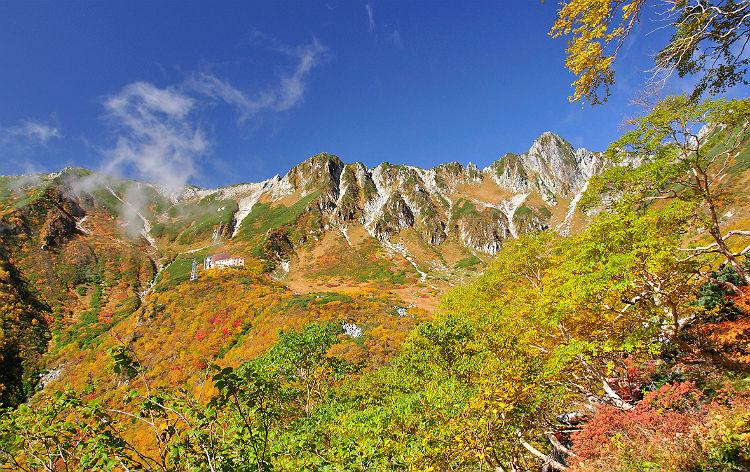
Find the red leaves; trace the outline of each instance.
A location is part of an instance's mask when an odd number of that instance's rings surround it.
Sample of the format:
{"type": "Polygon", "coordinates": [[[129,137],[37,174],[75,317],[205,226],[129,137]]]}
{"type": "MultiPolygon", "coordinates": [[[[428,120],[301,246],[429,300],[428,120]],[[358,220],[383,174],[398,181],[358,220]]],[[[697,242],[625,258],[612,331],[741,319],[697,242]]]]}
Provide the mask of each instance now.
{"type": "Polygon", "coordinates": [[[694,388],[694,382],[689,381],[680,383],[666,384],[656,390],[645,395],[643,400],[639,403],[636,409],[644,412],[648,412],[652,411],[657,413],[671,411],[679,412],[688,411],[696,408],[697,403],[702,393],[694,388]]]}
{"type": "MultiPolygon", "coordinates": [[[[727,356],[730,360],[745,363],[750,363],[750,314],[733,320],[729,320],[705,326],[700,329],[700,333],[708,342],[713,347],[727,356]]],[[[742,309],[747,312],[746,308],[742,309]]]]}
{"type": "Polygon", "coordinates": [[[667,457],[680,456],[672,451],[688,448],[694,441],[689,439],[701,423],[706,409],[700,402],[701,392],[695,389],[693,382],[677,382],[672,384],[666,384],[654,391],[647,393],[634,410],[626,411],[607,405],[601,405],[581,430],[573,435],[574,449],[581,463],[596,470],[620,470],[612,466],[616,460],[632,460],[631,455],[636,456],[641,460],[653,460],[648,454],[663,454],[667,457]]]}

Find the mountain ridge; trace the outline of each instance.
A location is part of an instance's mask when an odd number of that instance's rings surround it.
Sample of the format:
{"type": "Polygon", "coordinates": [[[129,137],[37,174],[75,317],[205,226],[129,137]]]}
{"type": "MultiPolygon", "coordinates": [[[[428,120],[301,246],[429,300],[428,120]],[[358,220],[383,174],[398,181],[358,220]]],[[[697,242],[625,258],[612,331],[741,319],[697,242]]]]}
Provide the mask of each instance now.
{"type": "MultiPolygon", "coordinates": [[[[22,374],[27,383],[14,380],[8,398],[24,398],[47,365],[65,379],[83,380],[79,373],[104,371],[104,366],[90,367],[85,359],[97,358],[97,348],[111,336],[164,341],[178,335],[186,347],[197,339],[213,339],[201,355],[208,359],[239,359],[265,348],[279,327],[300,326],[311,319],[344,319],[370,339],[357,356],[384,363],[380,346],[400,337],[419,318],[426,319],[435,311],[441,294],[480,275],[508,240],[545,228],[565,234],[585,229],[589,216],[575,210],[590,177],[603,170],[603,155],[574,147],[550,132],[542,134],[524,154],[505,154],[484,169],[452,161],[428,169],[383,163],[368,169],[363,163],[346,163],[333,154],[321,153],[302,161],[285,174],[257,183],[243,183],[210,190],[188,186],[176,192],[161,185],[114,177],[71,167],[52,174],[0,177],[0,262],[5,273],[17,275],[0,284],[0,295],[32,307],[19,312],[20,327],[37,319],[39,335],[25,343],[34,349],[7,353],[6,359],[20,360],[7,371],[22,374]],[[245,259],[245,267],[220,272],[200,266],[205,257],[222,252],[245,259]],[[265,307],[259,319],[244,307],[262,293],[273,293],[274,307],[265,307]],[[381,301],[364,311],[357,311],[375,297],[381,301]],[[183,324],[191,326],[189,335],[173,330],[183,324]],[[28,292],[17,292],[16,286],[28,287],[28,292]],[[409,309],[417,318],[403,318],[409,309]],[[237,301],[222,304],[236,293],[237,301]],[[221,326],[219,333],[206,327],[221,326]]],[[[197,358],[178,363],[175,378],[194,379],[205,360],[197,358]]]]}
{"type": "MultiPolygon", "coordinates": [[[[385,240],[405,227],[420,226],[424,237],[431,244],[441,244],[452,229],[445,207],[452,207],[455,199],[449,197],[461,185],[477,184],[490,179],[498,186],[496,194],[507,192],[511,198],[492,202],[476,200],[483,207],[501,209],[498,220],[501,235],[490,236],[495,243],[481,246],[483,251],[493,254],[499,249],[500,240],[517,234],[513,219],[516,210],[520,207],[518,194],[538,193],[548,207],[555,207],[560,199],[571,199],[589,178],[601,169],[601,155],[582,148],[576,150],[565,140],[550,132],[544,132],[532,145],[529,151],[520,155],[508,153],[481,170],[472,164],[465,166],[457,162],[445,163],[426,169],[408,165],[395,165],[385,162],[370,168],[359,162],[346,164],[337,156],[326,153],[317,154],[294,166],[282,177],[278,175],[261,182],[232,185],[210,190],[187,191],[181,199],[215,194],[221,198],[241,197],[242,204],[235,218],[234,228],[240,228],[243,219],[251,213],[253,205],[264,199],[279,201],[296,193],[301,199],[318,189],[322,192],[316,203],[322,213],[330,214],[332,222],[340,226],[356,220],[374,237],[385,240]]],[[[466,224],[462,224],[463,241],[471,241],[466,224]]],[[[544,224],[536,220],[532,229],[540,229],[544,224]]]]}
{"type": "MultiPolygon", "coordinates": [[[[23,210],[44,192],[57,192],[58,207],[71,209],[66,218],[48,218],[40,229],[21,227],[7,231],[27,232],[28,239],[53,258],[57,252],[65,251],[35,237],[34,231],[44,232],[51,242],[58,239],[106,240],[106,245],[130,246],[144,254],[156,269],[211,252],[224,250],[264,262],[275,277],[305,290],[311,287],[339,286],[347,280],[356,284],[369,283],[374,273],[398,286],[404,269],[406,280],[421,281],[440,291],[471,276],[502,248],[504,242],[523,233],[551,228],[567,232],[582,227],[586,216],[575,213],[575,206],[588,178],[601,170],[601,154],[577,148],[551,132],[544,132],[524,154],[505,154],[484,169],[455,162],[439,164],[428,169],[385,162],[370,168],[360,162],[346,163],[333,154],[320,153],[295,165],[286,174],[255,183],[242,183],[208,190],[189,185],[175,190],[156,184],[108,176],[83,169],[67,168],[55,173],[0,178],[0,197],[10,212],[23,210]],[[332,260],[345,257],[362,261],[358,269],[332,260]]],[[[140,279],[138,293],[146,289],[140,279]]],[[[48,280],[56,279],[50,267],[48,280]]],[[[51,260],[43,264],[65,264],[51,260]]]]}

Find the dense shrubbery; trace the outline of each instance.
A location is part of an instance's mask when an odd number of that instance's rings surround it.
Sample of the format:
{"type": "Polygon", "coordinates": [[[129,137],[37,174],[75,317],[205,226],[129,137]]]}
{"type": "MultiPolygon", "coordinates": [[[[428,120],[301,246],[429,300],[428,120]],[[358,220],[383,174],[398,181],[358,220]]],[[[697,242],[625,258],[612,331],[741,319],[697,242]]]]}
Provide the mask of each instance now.
{"type": "Polygon", "coordinates": [[[750,396],[746,384],[740,391],[727,389],[708,395],[696,389],[694,382],[666,384],[654,391],[647,393],[634,409],[626,411],[605,405],[601,406],[581,430],[573,435],[576,469],[582,471],[621,471],[636,470],[689,471],[740,470],[750,465],[750,396]]]}
{"type": "Polygon", "coordinates": [[[27,288],[12,265],[5,263],[0,258],[0,406],[17,406],[34,392],[43,366],[42,357],[46,350],[50,335],[48,322],[51,315],[49,307],[38,300],[27,288]]]}
{"type": "MultiPolygon", "coordinates": [[[[27,463],[44,460],[59,470],[65,462],[71,469],[222,470],[480,470],[486,467],[530,471],[542,464],[581,470],[723,470],[747,466],[750,392],[746,378],[717,371],[718,362],[735,354],[718,346],[709,357],[693,333],[712,324],[695,300],[712,291],[699,278],[700,261],[677,262],[672,256],[685,221],[679,208],[667,206],[655,211],[602,216],[584,233],[570,239],[546,233],[521,238],[507,247],[476,282],[449,292],[435,320],[421,323],[407,338],[398,355],[386,364],[366,364],[342,347],[348,340],[341,332],[341,314],[353,306],[354,296],[318,294],[288,297],[248,275],[234,278],[228,272],[204,275],[202,280],[159,295],[143,312],[144,327],[133,334],[131,346],[148,354],[144,363],[125,345],[112,351],[119,380],[106,386],[82,383],[79,391],[4,415],[2,446],[5,460],[27,463]],[[210,381],[203,375],[216,349],[229,357],[251,332],[257,339],[262,331],[238,317],[238,306],[231,298],[205,322],[192,290],[209,299],[220,286],[232,293],[252,289],[258,304],[277,307],[278,322],[291,321],[292,312],[329,313],[333,323],[285,329],[265,352],[234,368],[216,368],[210,381]],[[144,386],[175,374],[159,372],[148,343],[150,329],[178,321],[178,309],[199,324],[189,348],[206,347],[190,367],[196,387],[183,391],[144,386]],[[675,325],[675,320],[687,317],[703,322],[675,325]],[[73,430],[53,419],[71,417],[73,430]],[[46,449],[55,440],[62,445],[56,452],[46,449]]],[[[732,294],[739,313],[732,323],[746,319],[746,299],[732,294]]],[[[175,336],[172,349],[176,353],[181,341],[175,336]]]]}

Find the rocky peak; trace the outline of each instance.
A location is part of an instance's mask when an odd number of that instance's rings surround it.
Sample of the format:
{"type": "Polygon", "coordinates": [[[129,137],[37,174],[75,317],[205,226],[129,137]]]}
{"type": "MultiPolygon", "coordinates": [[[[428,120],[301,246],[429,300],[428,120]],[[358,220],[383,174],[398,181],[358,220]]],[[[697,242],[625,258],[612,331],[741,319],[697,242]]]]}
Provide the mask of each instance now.
{"type": "MultiPolygon", "coordinates": [[[[300,236],[294,243],[302,245],[308,240],[318,241],[321,233],[335,229],[347,237],[360,227],[382,242],[400,236],[411,242],[420,241],[433,250],[447,241],[446,251],[456,251],[456,246],[493,255],[501,248],[504,240],[526,232],[545,228],[553,224],[559,228],[561,217],[567,225],[577,202],[576,198],[590,176],[600,171],[601,156],[584,149],[574,149],[570,143],[548,131],[534,141],[528,151],[522,154],[507,153],[482,171],[471,163],[465,166],[458,162],[450,162],[427,169],[385,162],[371,169],[359,162],[346,164],[334,154],[322,153],[312,156],[290,169],[282,178],[276,177],[257,184],[243,184],[212,190],[185,187],[180,199],[172,200],[173,205],[195,205],[197,200],[215,194],[215,198],[237,201],[237,210],[229,217],[214,218],[213,228],[234,228],[228,239],[240,236],[239,227],[253,227],[254,222],[243,222],[258,204],[269,204],[273,210],[262,209],[256,217],[262,219],[267,211],[283,213],[285,207],[300,213],[284,225],[292,225],[300,236]],[[560,207],[554,209],[558,199],[569,199],[568,211],[560,207]],[[304,208],[294,203],[308,196],[304,208]]],[[[174,219],[183,217],[156,215],[157,222],[175,224],[174,219]]],[[[62,225],[51,225],[48,232],[54,240],[62,225]]],[[[152,184],[140,184],[146,191],[159,193],[159,189],[151,189],[152,184]]],[[[151,206],[156,209],[168,206],[160,203],[151,206]]],[[[185,222],[191,232],[193,222],[185,222]]]]}
{"type": "Polygon", "coordinates": [[[484,210],[456,212],[455,206],[465,190],[489,177],[503,190],[524,198],[531,192],[539,193],[547,205],[555,206],[557,198],[573,198],[589,177],[599,169],[600,156],[584,149],[574,149],[572,145],[554,133],[546,132],[536,139],[528,151],[522,154],[507,153],[487,168],[481,171],[472,163],[465,167],[456,161],[425,169],[385,162],[369,170],[361,163],[345,164],[336,156],[324,153],[313,156],[291,169],[276,187],[291,189],[304,195],[319,191],[320,195],[312,205],[330,222],[344,231],[350,224],[360,224],[375,238],[387,240],[404,228],[414,228],[429,245],[441,245],[453,231],[463,244],[483,252],[494,253],[501,247],[503,239],[525,230],[544,227],[548,218],[527,209],[517,215],[513,212],[503,212],[502,200],[475,201],[484,210]]]}
{"type": "Polygon", "coordinates": [[[508,153],[482,171],[493,178],[501,188],[516,193],[522,193],[532,191],[538,192],[546,202],[555,205],[556,197],[571,198],[575,192],[582,187],[586,180],[600,168],[601,156],[585,149],[574,149],[570,143],[552,132],[545,132],[535,140],[530,149],[522,155],[508,153]]]}
{"type": "Polygon", "coordinates": [[[285,178],[295,190],[300,190],[307,193],[323,186],[324,190],[328,190],[337,197],[340,177],[345,164],[336,156],[325,153],[321,153],[311,157],[290,169],[285,178]]]}

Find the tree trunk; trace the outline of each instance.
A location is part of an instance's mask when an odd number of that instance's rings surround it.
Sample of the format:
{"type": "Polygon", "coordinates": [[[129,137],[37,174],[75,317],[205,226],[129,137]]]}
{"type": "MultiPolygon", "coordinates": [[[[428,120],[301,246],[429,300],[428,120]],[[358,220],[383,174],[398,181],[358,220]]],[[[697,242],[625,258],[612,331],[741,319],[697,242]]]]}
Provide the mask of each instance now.
{"type": "Polygon", "coordinates": [[[750,285],[750,274],[748,274],[737,260],[732,251],[728,248],[721,231],[719,221],[709,186],[707,176],[701,171],[695,176],[698,181],[698,186],[701,190],[703,194],[703,200],[708,208],[711,222],[708,233],[712,236],[718,247],[719,252],[724,255],[737,274],[746,284],[750,285]]]}
{"type": "Polygon", "coordinates": [[[550,457],[545,455],[532,446],[532,445],[525,441],[520,431],[517,431],[517,434],[519,442],[523,447],[533,455],[542,460],[545,461],[545,464],[549,464],[557,470],[561,471],[566,472],[570,470],[567,466],[557,461],[550,457]]]}
{"type": "Polygon", "coordinates": [[[708,231],[714,239],[718,246],[720,253],[725,256],[727,260],[740,278],[748,285],[750,285],[750,274],[743,268],[725,242],[717,223],[708,231]]]}

